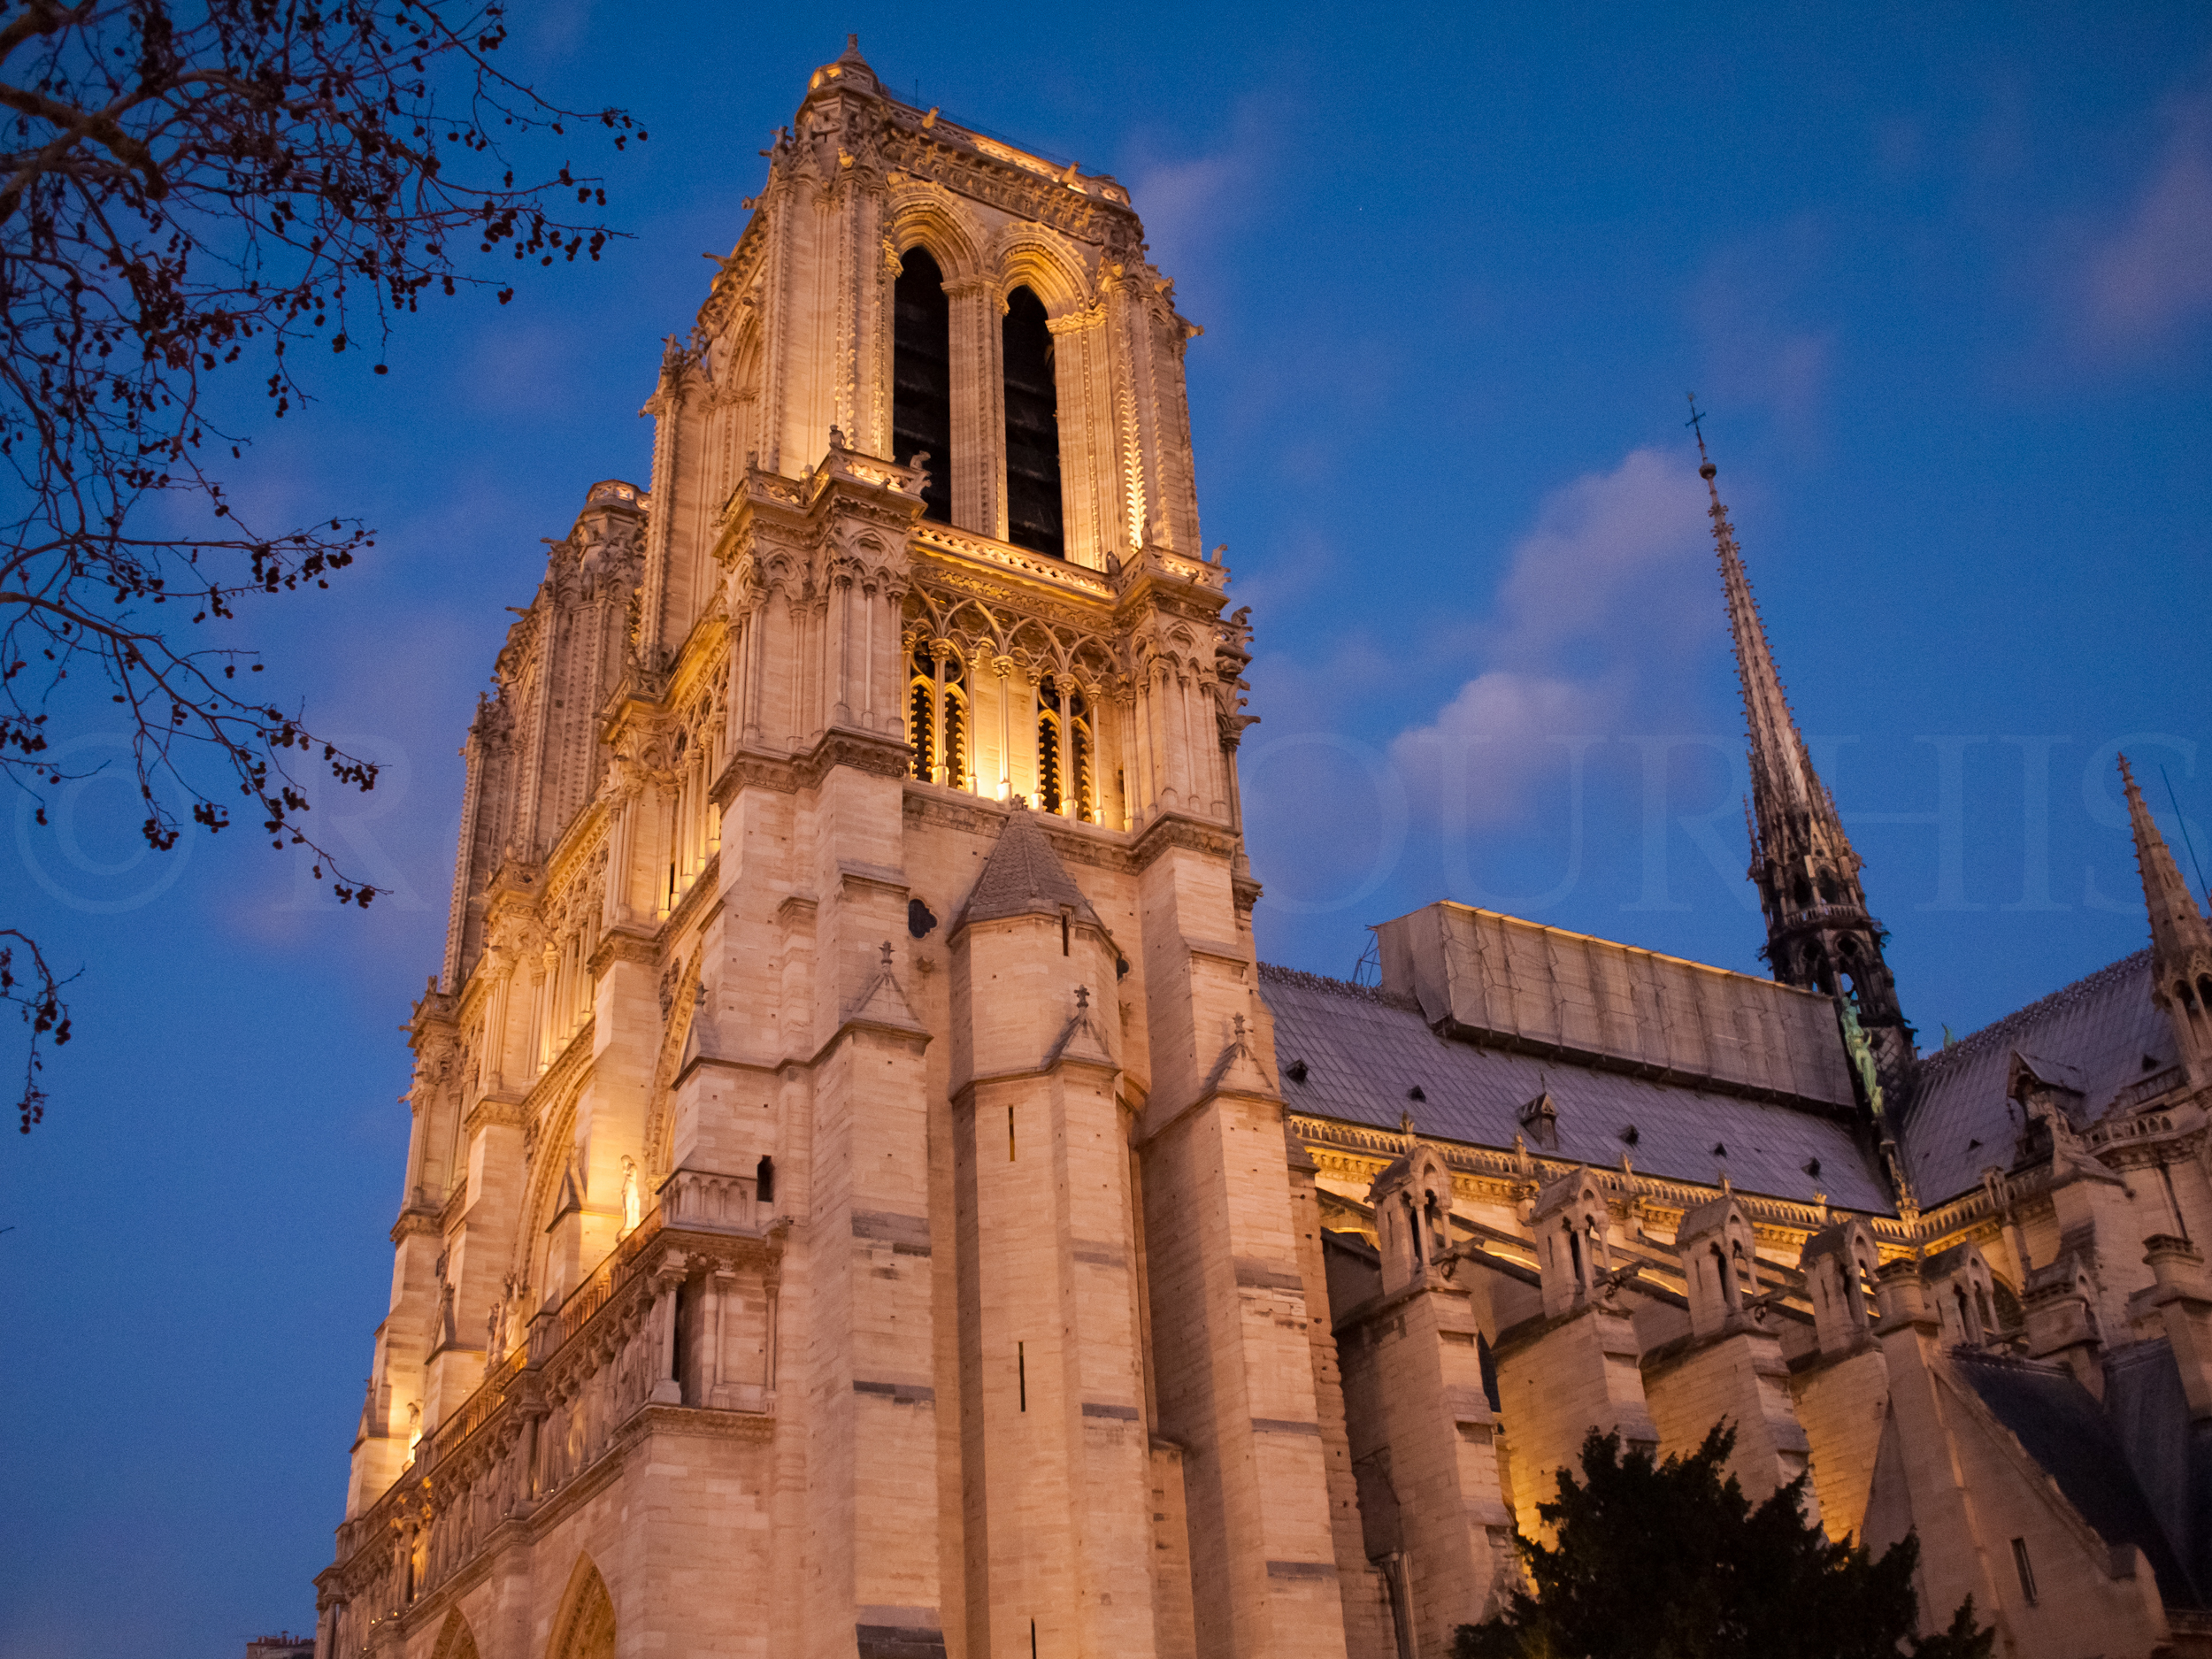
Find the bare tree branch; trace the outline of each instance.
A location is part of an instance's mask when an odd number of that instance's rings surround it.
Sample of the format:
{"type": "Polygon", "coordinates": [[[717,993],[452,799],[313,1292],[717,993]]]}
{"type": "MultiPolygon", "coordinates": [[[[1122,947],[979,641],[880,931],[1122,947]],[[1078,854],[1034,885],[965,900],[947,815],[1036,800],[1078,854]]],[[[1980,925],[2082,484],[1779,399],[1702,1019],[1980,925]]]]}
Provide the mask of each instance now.
{"type": "Polygon", "coordinates": [[[45,1047],[66,1045],[72,1035],[70,1018],[59,995],[65,979],[54,974],[35,941],[17,928],[0,928],[0,1002],[14,1006],[30,1030],[19,1105],[21,1132],[27,1133],[42,1118],[46,1094],[40,1082],[45,1047]],[[19,950],[29,958],[19,970],[16,959],[19,950]]]}
{"type": "MultiPolygon", "coordinates": [[[[71,779],[54,756],[62,729],[88,720],[103,689],[126,727],[147,845],[170,849],[184,828],[156,784],[172,782],[210,833],[230,826],[234,789],[274,847],[303,847],[341,902],[366,906],[378,889],[345,872],[305,826],[310,777],[348,789],[373,789],[377,771],[237,680],[264,664],[214,634],[247,599],[323,588],[375,542],[348,516],[273,531],[243,523],[215,468],[246,444],[204,400],[222,370],[252,359],[274,419],[307,399],[296,348],[326,339],[333,353],[383,344],[426,293],[514,292],[480,262],[511,257],[526,271],[599,256],[612,234],[589,215],[606,202],[603,182],[545,159],[518,184],[517,145],[539,154],[580,123],[619,150],[645,135],[622,111],[577,111],[549,103],[492,65],[506,35],[501,7],[424,0],[26,0],[0,23],[0,770],[45,826],[50,792],[71,779]]],[[[27,933],[0,927],[0,998],[18,1005],[31,1032],[20,1108],[24,1132],[42,1115],[42,1050],[68,1037],[60,979],[27,933]]]]}

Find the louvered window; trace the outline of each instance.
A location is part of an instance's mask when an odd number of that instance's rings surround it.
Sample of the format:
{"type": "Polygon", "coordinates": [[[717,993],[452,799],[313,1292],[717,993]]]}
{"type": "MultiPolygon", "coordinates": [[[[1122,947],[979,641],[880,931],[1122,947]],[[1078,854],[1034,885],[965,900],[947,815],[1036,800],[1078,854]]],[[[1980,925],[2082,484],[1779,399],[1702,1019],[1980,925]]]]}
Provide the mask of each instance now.
{"type": "Polygon", "coordinates": [[[904,253],[895,292],[893,426],[895,460],[907,465],[918,453],[926,453],[926,518],[949,524],[951,520],[949,488],[952,458],[949,303],[940,267],[926,249],[916,247],[904,253]]]}
{"type": "Polygon", "coordinates": [[[1045,812],[1058,813],[1061,810],[1063,798],[1060,774],[1060,720],[1057,712],[1048,706],[1039,711],[1037,744],[1039,804],[1045,812]]]}
{"type": "Polygon", "coordinates": [[[1070,692],[1067,702],[1068,770],[1067,785],[1075,808],[1072,815],[1087,822],[1094,820],[1094,743],[1088,704],[1080,692],[1070,692]]]}
{"type": "Polygon", "coordinates": [[[961,790],[972,787],[968,763],[970,727],[966,663],[956,651],[940,660],[941,690],[938,781],[961,790]]]}
{"type": "Polygon", "coordinates": [[[910,659],[907,705],[910,776],[965,790],[972,787],[969,763],[970,726],[966,664],[956,649],[946,649],[941,656],[926,644],[916,647],[910,659]]]}
{"type": "Polygon", "coordinates": [[[1009,539],[1014,545],[1056,557],[1064,557],[1056,391],[1052,339],[1044,306],[1031,289],[1018,287],[1008,297],[1002,329],[1009,539]]]}
{"type": "Polygon", "coordinates": [[[915,651],[910,665],[908,702],[909,741],[911,775],[925,781],[932,779],[936,758],[934,709],[935,672],[925,650],[915,651]]]}

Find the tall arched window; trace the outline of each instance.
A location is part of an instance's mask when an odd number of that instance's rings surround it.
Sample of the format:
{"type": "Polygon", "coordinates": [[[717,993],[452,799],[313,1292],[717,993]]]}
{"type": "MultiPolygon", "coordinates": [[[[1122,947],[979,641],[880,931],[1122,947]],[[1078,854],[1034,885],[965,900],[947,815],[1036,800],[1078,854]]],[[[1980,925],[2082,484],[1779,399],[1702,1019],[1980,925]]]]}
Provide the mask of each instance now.
{"type": "Polygon", "coordinates": [[[1096,822],[1094,778],[1094,738],[1088,701],[1071,677],[1054,674],[1038,682],[1038,803],[1041,810],[1096,822]]]}
{"type": "Polygon", "coordinates": [[[933,645],[926,641],[917,645],[910,658],[907,709],[911,776],[963,789],[970,788],[970,711],[965,661],[955,647],[933,645]]]}
{"type": "Polygon", "coordinates": [[[1070,687],[1067,698],[1067,787],[1073,799],[1073,816],[1086,821],[1095,821],[1094,777],[1094,746],[1089,707],[1082,694],[1070,687]]]}
{"type": "Polygon", "coordinates": [[[908,710],[911,775],[926,781],[933,776],[936,755],[934,711],[935,672],[926,646],[917,648],[910,659],[908,710]]]}
{"type": "Polygon", "coordinates": [[[1038,803],[1042,811],[1060,813],[1064,798],[1062,784],[1062,725],[1050,680],[1040,683],[1037,729],[1038,803]]]}
{"type": "Polygon", "coordinates": [[[1064,557],[1060,459],[1053,345],[1044,306],[1031,289],[1021,286],[1009,295],[1002,328],[1009,541],[1018,546],[1056,557],[1064,557]]]}
{"type": "Polygon", "coordinates": [[[895,291],[893,426],[895,460],[906,465],[918,451],[926,453],[926,518],[949,524],[952,433],[949,359],[949,311],[941,268],[925,248],[916,247],[903,254],[895,291]]]}
{"type": "Polygon", "coordinates": [[[939,755],[941,771],[937,780],[955,788],[970,789],[970,710],[966,660],[955,649],[940,657],[941,690],[939,755]]]}

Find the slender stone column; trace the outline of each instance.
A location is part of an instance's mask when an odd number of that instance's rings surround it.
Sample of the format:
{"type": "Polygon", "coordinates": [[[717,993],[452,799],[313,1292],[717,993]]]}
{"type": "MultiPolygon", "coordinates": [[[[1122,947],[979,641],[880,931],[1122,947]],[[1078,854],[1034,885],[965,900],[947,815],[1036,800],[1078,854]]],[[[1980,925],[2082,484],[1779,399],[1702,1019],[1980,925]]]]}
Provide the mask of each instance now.
{"type": "Polygon", "coordinates": [[[1071,818],[1079,816],[1075,796],[1074,730],[1071,687],[1065,675],[1056,675],[1055,680],[1058,706],[1058,741],[1056,757],[1056,783],[1061,804],[1061,815],[1071,818]]]}
{"type": "Polygon", "coordinates": [[[994,659],[993,667],[998,689],[999,718],[999,776],[996,795],[1001,801],[1008,799],[1011,791],[1012,765],[1011,722],[1012,676],[1016,665],[1010,657],[1000,657],[994,659]]]}
{"type": "Polygon", "coordinates": [[[1130,690],[1118,690],[1111,700],[1116,714],[1116,732],[1118,757],[1118,793],[1120,796],[1119,821],[1111,825],[1115,829],[1134,829],[1138,813],[1139,766],[1136,719],[1136,698],[1130,690]]]}
{"type": "Polygon", "coordinates": [[[949,466],[952,520],[959,527],[995,538],[1004,537],[1002,470],[1003,465],[1002,388],[1000,368],[999,305],[993,282],[979,276],[948,281],[952,408],[954,411],[953,455],[935,460],[939,469],[949,466]]]}
{"type": "Polygon", "coordinates": [[[656,1293],[653,1316],[657,1352],[655,1379],[648,1397],[656,1403],[683,1404],[683,1390],[675,1366],[678,1302],[687,1263],[683,1252],[671,1251],[656,1271],[656,1293]]]}

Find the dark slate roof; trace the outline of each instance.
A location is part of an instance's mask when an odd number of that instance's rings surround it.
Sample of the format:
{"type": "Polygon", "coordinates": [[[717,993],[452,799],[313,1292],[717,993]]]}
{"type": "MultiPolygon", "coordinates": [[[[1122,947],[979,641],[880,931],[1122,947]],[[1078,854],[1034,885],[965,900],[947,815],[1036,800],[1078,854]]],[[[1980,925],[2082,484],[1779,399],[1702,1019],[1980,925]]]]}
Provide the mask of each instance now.
{"type": "Polygon", "coordinates": [[[1064,907],[1076,917],[1102,926],[1094,910],[1076,886],[1033,812],[1018,808],[1010,812],[950,933],[971,923],[1027,915],[1058,916],[1064,907]]]}
{"type": "Polygon", "coordinates": [[[2147,949],[2093,973],[1922,1060],[1900,1133],[1907,1176],[1921,1205],[1931,1208],[1977,1186],[1985,1168],[2013,1164],[2022,1123],[2006,1094],[2016,1050],[2041,1077],[2082,1093],[2085,1123],[2102,1117],[2128,1087],[2178,1061],[2170,1025],[2150,1000],[2150,960],[2147,949]]]}
{"type": "Polygon", "coordinates": [[[1425,1135],[1475,1145],[1507,1149],[1519,1129],[1519,1110],[1548,1088],[1557,1113],[1557,1156],[1616,1168],[1624,1150],[1640,1171],[1669,1179],[1710,1184],[1724,1166],[1737,1188],[1809,1203],[1822,1192],[1837,1206],[1862,1211],[1893,1213],[1893,1202],[1848,1124],[1788,1108],[1704,1092],[1643,1077],[1512,1053],[1436,1036],[1412,999],[1263,964],[1259,987],[1275,1021],[1275,1048],[1286,1102],[1294,1111],[1394,1131],[1408,1110],[1425,1135]],[[1639,1137],[1632,1148],[1620,1133],[1632,1125],[1639,1137]],[[1299,1059],[1307,1066],[1302,1082],[1290,1075],[1299,1059]],[[1817,1178],[1803,1167],[1817,1159],[1817,1178]],[[1417,1086],[1426,1099],[1408,1098],[1417,1086]]]}
{"type": "MultiPolygon", "coordinates": [[[[1948,1357],[1978,1396],[2055,1483],[2075,1510],[2109,1544],[2133,1544],[2144,1553],[2168,1607],[2202,1606],[2199,1592],[2174,1542],[2170,1540],[2136,1475],[2111,1420],[2093,1395],[2062,1366],[1956,1348],[1948,1357]]],[[[2185,1408],[2171,1425],[2185,1436],[2189,1426],[2185,1408]]]]}
{"type": "Polygon", "coordinates": [[[2105,1354],[2105,1409],[2145,1495],[2167,1535],[2193,1574],[2201,1601],[2212,1586],[2212,1423],[2193,1421],[2170,1342],[2160,1338],[2117,1346],[2105,1354]]]}

